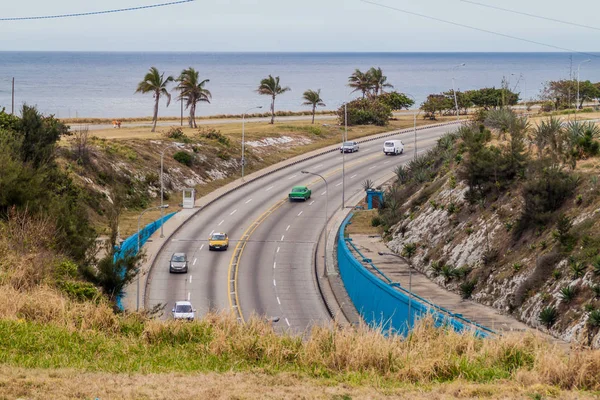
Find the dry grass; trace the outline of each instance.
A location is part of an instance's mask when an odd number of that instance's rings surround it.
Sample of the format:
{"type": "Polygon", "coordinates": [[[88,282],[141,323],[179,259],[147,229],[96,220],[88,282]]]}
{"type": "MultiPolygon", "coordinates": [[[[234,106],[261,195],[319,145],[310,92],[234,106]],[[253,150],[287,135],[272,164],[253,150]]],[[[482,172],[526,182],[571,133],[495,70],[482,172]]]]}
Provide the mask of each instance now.
{"type": "Polygon", "coordinates": [[[372,218],[378,216],[378,210],[375,209],[373,210],[355,211],[353,216],[351,220],[351,224],[347,226],[346,231],[349,234],[357,234],[376,235],[380,235],[383,231],[381,226],[375,227],[372,226],[372,218]]]}

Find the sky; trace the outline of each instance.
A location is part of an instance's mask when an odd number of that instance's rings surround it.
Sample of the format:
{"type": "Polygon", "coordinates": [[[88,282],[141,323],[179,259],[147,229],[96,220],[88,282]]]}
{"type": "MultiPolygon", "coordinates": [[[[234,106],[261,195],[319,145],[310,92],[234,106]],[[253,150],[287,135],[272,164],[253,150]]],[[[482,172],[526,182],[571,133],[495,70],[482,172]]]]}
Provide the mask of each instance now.
{"type": "MultiPolygon", "coordinates": [[[[0,21],[0,51],[137,51],[312,52],[514,52],[558,51],[551,48],[447,24],[384,8],[357,0],[197,0],[190,3],[138,11],[63,19],[23,21],[0,21]]],[[[457,0],[371,0],[378,3],[429,16],[578,51],[598,51],[600,31],[561,24],[483,7],[457,0]]],[[[4,6],[0,17],[20,17],[96,11],[161,3],[169,0],[105,0],[101,1],[61,0],[5,0],[11,7],[4,6]]],[[[484,4],[599,27],[600,2],[596,0],[579,0],[577,8],[567,8],[571,3],[555,0],[473,0],[484,4]]]]}

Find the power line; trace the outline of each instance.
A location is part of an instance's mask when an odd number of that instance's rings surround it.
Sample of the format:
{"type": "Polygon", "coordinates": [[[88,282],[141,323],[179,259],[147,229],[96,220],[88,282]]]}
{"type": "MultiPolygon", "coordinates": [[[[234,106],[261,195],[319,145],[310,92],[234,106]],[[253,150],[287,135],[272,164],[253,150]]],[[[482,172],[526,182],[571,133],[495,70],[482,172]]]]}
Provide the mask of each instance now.
{"type": "Polygon", "coordinates": [[[442,19],[423,14],[418,13],[394,7],[378,3],[368,0],[361,0],[360,1],[377,6],[404,13],[452,25],[487,33],[512,39],[530,43],[558,50],[585,55],[593,57],[600,57],[600,55],[575,50],[561,47],[545,43],[523,38],[498,32],[475,27],[468,25],[442,19]]]}
{"type": "Polygon", "coordinates": [[[528,13],[499,7],[485,4],[467,0],[460,0],[461,2],[468,3],[479,6],[498,10],[511,13],[522,15],[530,17],[569,25],[596,30],[600,31],[600,28],[582,24],[556,19],[528,13]]]}
{"type": "Polygon", "coordinates": [[[17,21],[30,20],[51,19],[86,16],[105,14],[124,12],[131,11],[176,5],[177,4],[188,3],[196,0],[179,0],[171,2],[156,4],[118,9],[112,9],[108,10],[78,13],[63,14],[43,16],[14,17],[0,18],[0,21],[17,21]]]}

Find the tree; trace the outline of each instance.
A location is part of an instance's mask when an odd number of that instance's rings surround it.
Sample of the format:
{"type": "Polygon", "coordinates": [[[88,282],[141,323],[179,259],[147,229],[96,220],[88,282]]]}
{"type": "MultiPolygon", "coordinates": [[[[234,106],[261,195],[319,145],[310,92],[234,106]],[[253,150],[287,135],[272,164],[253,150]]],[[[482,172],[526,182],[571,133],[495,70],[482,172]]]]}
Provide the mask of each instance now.
{"type": "Polygon", "coordinates": [[[373,94],[374,96],[378,96],[380,93],[384,95],[384,88],[393,88],[393,85],[387,83],[387,76],[383,75],[382,69],[380,67],[376,69],[372,66],[367,73],[368,80],[370,78],[373,94]]]}
{"type": "Polygon", "coordinates": [[[291,90],[289,87],[280,87],[280,78],[270,75],[266,78],[261,80],[260,84],[257,91],[260,95],[267,95],[272,97],[271,106],[271,124],[274,124],[275,112],[275,100],[277,96],[291,90]]]}
{"type": "Polygon", "coordinates": [[[497,89],[493,87],[491,88],[484,88],[465,92],[474,106],[481,107],[488,111],[491,108],[496,108],[509,105],[516,105],[520,96],[506,88],[497,89]]]}
{"type": "Polygon", "coordinates": [[[303,98],[305,101],[302,105],[308,105],[312,106],[312,124],[314,124],[316,107],[319,106],[323,107],[326,105],[323,101],[320,96],[321,88],[316,91],[309,89],[303,93],[303,98]]]}
{"type": "Polygon", "coordinates": [[[461,114],[467,114],[467,109],[473,105],[469,93],[458,91],[456,91],[456,104],[455,101],[454,94],[454,90],[449,90],[451,91],[444,92],[443,95],[449,98],[454,106],[452,108],[454,113],[456,113],[456,105],[458,105],[458,112],[461,113],[461,110],[465,110],[461,114]]]}
{"type": "Polygon", "coordinates": [[[362,97],[365,98],[366,94],[373,90],[374,86],[370,71],[367,71],[365,74],[358,69],[357,68],[354,73],[348,78],[348,86],[354,89],[353,92],[361,91],[362,97]]]}
{"type": "Polygon", "coordinates": [[[174,81],[174,79],[171,75],[164,78],[164,73],[161,74],[156,67],[151,67],[149,71],[145,76],[143,81],[139,82],[135,93],[140,93],[144,94],[148,93],[152,93],[155,100],[155,103],[153,117],[153,127],[151,132],[155,132],[158,116],[158,110],[160,97],[163,96],[167,97],[167,107],[170,105],[171,96],[167,89],[167,84],[174,81]]]}
{"type": "Polygon", "coordinates": [[[414,101],[403,93],[394,91],[392,92],[384,93],[378,96],[377,98],[379,101],[387,106],[392,110],[396,110],[407,109],[414,105],[414,101]]]}
{"type": "Polygon", "coordinates": [[[210,91],[204,88],[204,85],[209,82],[209,79],[200,80],[198,71],[191,67],[187,69],[183,70],[177,80],[180,84],[176,87],[180,91],[179,100],[186,100],[186,109],[190,108],[189,124],[190,128],[197,128],[195,116],[197,102],[204,102],[209,103],[212,96],[210,91]]]}
{"type": "Polygon", "coordinates": [[[347,113],[347,125],[367,125],[371,124],[381,126],[387,125],[392,114],[391,109],[387,106],[376,99],[366,98],[364,99],[360,98],[347,103],[347,111],[346,113],[343,106],[338,109],[337,114],[341,125],[345,125],[345,117],[347,113]]]}
{"type": "Polygon", "coordinates": [[[446,96],[442,94],[430,94],[425,102],[419,107],[427,114],[424,116],[434,119],[437,112],[441,115],[445,109],[446,110],[453,108],[453,104],[451,100],[446,96]]]}

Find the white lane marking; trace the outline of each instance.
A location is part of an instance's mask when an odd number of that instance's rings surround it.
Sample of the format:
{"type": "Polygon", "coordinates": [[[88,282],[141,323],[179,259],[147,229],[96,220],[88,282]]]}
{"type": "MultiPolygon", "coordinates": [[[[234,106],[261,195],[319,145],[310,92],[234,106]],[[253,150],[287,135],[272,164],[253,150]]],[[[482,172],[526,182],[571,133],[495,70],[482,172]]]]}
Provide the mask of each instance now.
{"type": "Polygon", "coordinates": [[[340,160],[344,157],[337,157],[337,160],[340,160]]]}
{"type": "Polygon", "coordinates": [[[294,175],[288,178],[288,180],[290,180],[298,176],[297,174],[295,175],[294,175]]]}
{"type": "Polygon", "coordinates": [[[196,257],[193,262],[193,265],[196,265],[197,259],[196,257]]]}
{"type": "Polygon", "coordinates": [[[223,220],[217,225],[220,226],[224,223],[224,220],[223,220]]]}
{"type": "Polygon", "coordinates": [[[310,204],[309,202],[309,206],[313,205],[315,203],[314,199],[310,204]]]}
{"type": "Polygon", "coordinates": [[[281,305],[281,303],[279,297],[277,297],[278,304],[281,305]]]}
{"type": "Polygon", "coordinates": [[[287,318],[285,318],[285,319],[286,322],[289,328],[290,324],[287,318]]]}
{"type": "Polygon", "coordinates": [[[321,196],[325,195],[327,192],[325,191],[321,193],[321,196]]]}
{"type": "Polygon", "coordinates": [[[189,293],[188,291],[187,297],[187,301],[190,301],[191,295],[190,291],[189,293]]]}
{"type": "Polygon", "coordinates": [[[213,229],[209,235],[210,236],[212,236],[214,232],[214,231],[213,229]]]}
{"type": "Polygon", "coordinates": [[[391,162],[391,160],[387,160],[389,161],[386,161],[382,164],[387,164],[391,162]]]}
{"type": "Polygon", "coordinates": [[[339,182],[341,183],[336,184],[336,187],[342,185],[343,183],[344,182],[339,182]]]}
{"type": "Polygon", "coordinates": [[[289,229],[291,226],[292,225],[288,225],[286,229],[286,231],[289,231],[289,229]]]}
{"type": "Polygon", "coordinates": [[[276,262],[274,262],[273,267],[275,270],[276,266],[276,262]]]}
{"type": "Polygon", "coordinates": [[[358,175],[356,174],[350,177],[351,179],[356,177],[358,175]]]}
{"type": "Polygon", "coordinates": [[[320,164],[318,165],[313,168],[318,168],[324,165],[322,164],[320,164]]]}
{"type": "Polygon", "coordinates": [[[230,213],[230,216],[234,215],[237,211],[237,209],[235,210],[234,211],[230,213]]]}
{"type": "Polygon", "coordinates": [[[284,236],[283,234],[280,241],[283,241],[284,240],[284,236]]]}
{"type": "Polygon", "coordinates": [[[300,211],[298,215],[298,217],[302,215],[303,211],[300,211]]]}
{"type": "Polygon", "coordinates": [[[248,200],[244,203],[247,204],[251,202],[253,200],[251,199],[248,200]]]}
{"type": "Polygon", "coordinates": [[[279,253],[280,249],[280,247],[277,248],[277,253],[279,253]]]}
{"type": "Polygon", "coordinates": [[[190,285],[192,282],[192,275],[190,275],[189,280],[190,285]]]}
{"type": "Polygon", "coordinates": [[[276,281],[274,278],[273,281],[274,286],[276,286],[276,281]]]}
{"type": "Polygon", "coordinates": [[[199,249],[200,250],[202,250],[204,246],[204,245],[203,243],[199,249]]]}
{"type": "Polygon", "coordinates": [[[373,169],[377,167],[377,165],[375,165],[371,167],[370,166],[369,170],[373,169]]]}
{"type": "Polygon", "coordinates": [[[271,190],[271,189],[275,186],[270,186],[270,187],[265,190],[267,191],[271,190]]]}

